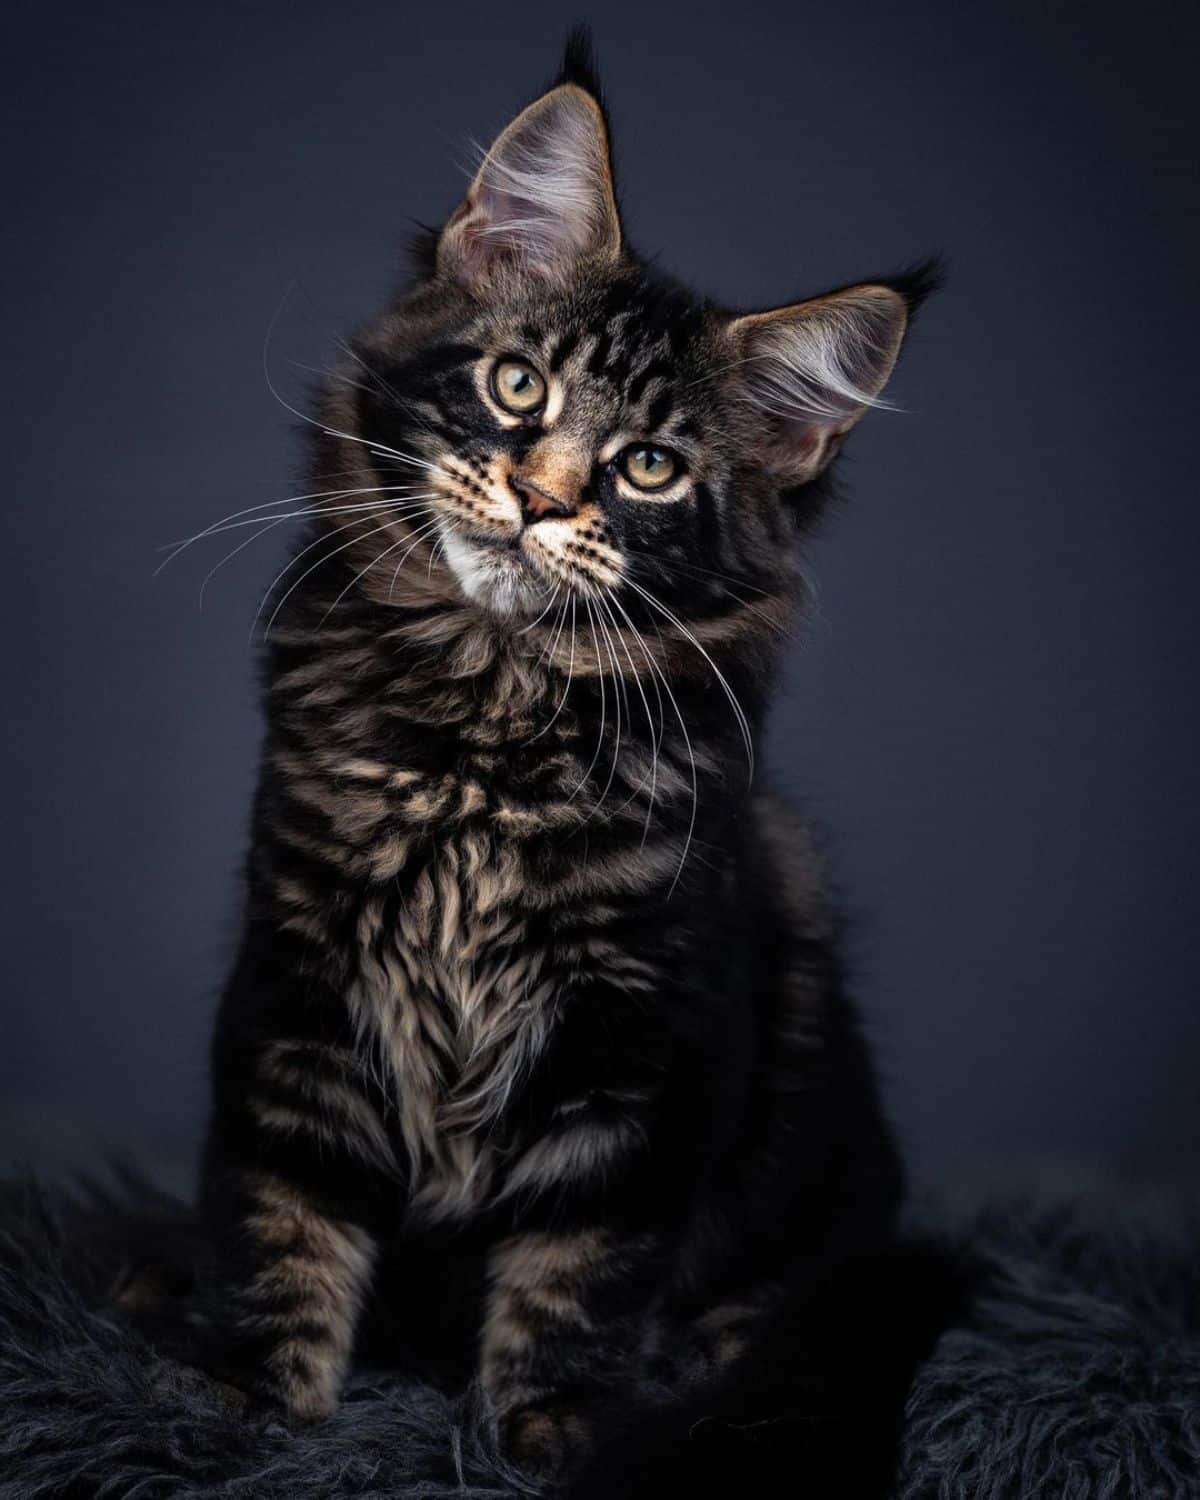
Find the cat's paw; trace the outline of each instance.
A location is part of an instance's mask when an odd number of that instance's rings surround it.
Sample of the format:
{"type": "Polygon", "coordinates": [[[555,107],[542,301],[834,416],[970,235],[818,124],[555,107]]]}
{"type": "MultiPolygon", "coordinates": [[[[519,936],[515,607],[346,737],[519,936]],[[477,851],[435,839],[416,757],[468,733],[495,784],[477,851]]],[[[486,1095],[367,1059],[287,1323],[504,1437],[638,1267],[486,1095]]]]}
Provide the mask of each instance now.
{"type": "Polygon", "coordinates": [[[511,1461],[526,1472],[541,1478],[557,1476],[574,1467],[587,1453],[591,1445],[591,1425],[581,1408],[556,1403],[544,1403],[537,1406],[522,1407],[503,1414],[499,1421],[501,1449],[511,1461]]]}
{"type": "Polygon", "coordinates": [[[108,1289],[109,1300],[119,1311],[133,1319],[151,1318],[179,1306],[194,1290],[194,1277],[189,1270],[166,1261],[144,1258],[123,1264],[108,1289]]]}
{"type": "Polygon", "coordinates": [[[338,1406],[338,1392],[327,1382],[302,1381],[289,1369],[286,1377],[282,1379],[269,1363],[249,1364],[231,1357],[227,1351],[214,1352],[210,1350],[203,1362],[203,1367],[221,1404],[253,1422],[282,1420],[290,1424],[305,1425],[321,1421],[332,1415],[338,1406]]]}
{"type": "Polygon", "coordinates": [[[645,1373],[651,1383],[672,1391],[684,1392],[702,1388],[723,1375],[731,1365],[742,1360],[751,1349],[756,1325],[761,1321],[761,1310],[755,1305],[730,1303],[715,1307],[686,1325],[676,1326],[667,1332],[646,1364],[645,1373]]]}
{"type": "Polygon", "coordinates": [[[253,1396],[246,1390],[225,1380],[210,1376],[210,1383],[212,1392],[220,1406],[232,1413],[240,1415],[249,1415],[253,1413],[256,1404],[253,1396]]]}

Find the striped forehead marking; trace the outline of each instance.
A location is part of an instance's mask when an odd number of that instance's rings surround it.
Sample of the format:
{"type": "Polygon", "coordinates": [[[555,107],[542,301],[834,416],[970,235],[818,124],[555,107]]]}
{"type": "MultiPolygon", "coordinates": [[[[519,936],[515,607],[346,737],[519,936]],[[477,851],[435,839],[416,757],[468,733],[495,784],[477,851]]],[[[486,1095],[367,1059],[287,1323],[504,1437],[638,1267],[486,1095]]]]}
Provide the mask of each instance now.
{"type": "Polygon", "coordinates": [[[628,414],[637,416],[645,435],[662,427],[675,411],[676,399],[674,391],[675,365],[668,355],[668,340],[656,329],[647,337],[628,329],[623,336],[609,327],[592,327],[584,332],[570,331],[551,344],[546,360],[550,374],[562,373],[569,383],[593,381],[605,384],[620,401],[628,414]]]}

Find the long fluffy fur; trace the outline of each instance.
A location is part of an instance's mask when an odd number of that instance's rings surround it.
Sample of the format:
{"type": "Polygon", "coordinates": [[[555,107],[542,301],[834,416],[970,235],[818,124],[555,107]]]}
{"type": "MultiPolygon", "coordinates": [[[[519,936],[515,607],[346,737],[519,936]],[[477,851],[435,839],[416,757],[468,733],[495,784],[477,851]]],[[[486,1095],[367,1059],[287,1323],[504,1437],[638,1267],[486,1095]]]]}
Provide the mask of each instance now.
{"type": "MultiPolygon", "coordinates": [[[[386,1494],[397,1500],[497,1500],[531,1494],[530,1482],[504,1464],[475,1397],[450,1398],[406,1373],[378,1366],[363,1371],[339,1411],[319,1429],[292,1430],[269,1416],[250,1419],[197,1370],[194,1282],[202,1272],[203,1242],[189,1210],[135,1183],[80,1203],[14,1181],[0,1188],[0,1496],[5,1500],[175,1500],[219,1494],[252,1500],[346,1500],[386,1494]],[[154,1256],[161,1300],[135,1324],[113,1316],[106,1289],[146,1255],[154,1256]]],[[[957,1209],[922,1214],[927,1226],[968,1249],[987,1271],[915,1377],[904,1419],[894,1500],[951,1496],[1003,1500],[1019,1495],[1150,1496],[1190,1500],[1200,1468],[1200,1325],[1196,1316],[1200,1254],[1200,1192],[1135,1194],[1115,1188],[1039,1199],[962,1198],[957,1209]]],[[[678,1451],[665,1492],[728,1499],[729,1494],[847,1496],[837,1484],[811,1488],[804,1412],[795,1408],[790,1421],[733,1427],[708,1419],[678,1451]],[[752,1483],[760,1437],[770,1438],[771,1484],[752,1483]]]]}
{"type": "MultiPolygon", "coordinates": [[[[622,241],[604,122],[586,52],[573,42],[561,82],[501,133],[419,279],[354,340],[315,409],[310,530],[264,606],[266,731],[246,869],[243,933],[214,1028],[212,1116],[201,1178],[217,1273],[209,1292],[210,1368],[236,1387],[300,1420],[330,1417],[351,1370],[357,1337],[392,1321],[409,1359],[482,1381],[509,1446],[534,1469],[568,1470],[599,1440],[615,1394],[643,1386],[682,1401],[747,1398],[729,1380],[779,1328],[814,1319],[813,1280],[843,1298],[840,1266],[886,1264],[904,1176],[840,964],[837,924],[811,837],[754,764],[787,629],[802,594],[801,540],[838,444],[890,376],[907,320],[904,292],[865,286],[767,314],[738,317],[652,269],[622,241]]],[[[833,1346],[813,1350],[785,1404],[833,1369],[833,1346]]],[[[903,1392],[894,1378],[878,1386],[893,1414],[903,1392]]],[[[911,1337],[888,1356],[911,1369],[911,1337]]]]}

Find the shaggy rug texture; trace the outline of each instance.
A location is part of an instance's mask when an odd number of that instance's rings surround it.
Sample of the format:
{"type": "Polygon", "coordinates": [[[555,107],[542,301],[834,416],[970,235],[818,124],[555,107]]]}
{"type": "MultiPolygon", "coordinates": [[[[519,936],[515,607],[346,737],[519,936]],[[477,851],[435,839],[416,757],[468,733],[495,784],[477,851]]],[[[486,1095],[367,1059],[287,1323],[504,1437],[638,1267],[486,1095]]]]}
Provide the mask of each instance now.
{"type": "MultiPolygon", "coordinates": [[[[532,1487],[498,1458],[477,1404],[468,1396],[455,1401],[386,1373],[358,1375],[334,1419],[299,1432],[270,1417],[245,1418],[189,1363],[186,1330],[150,1339],[113,1315],[106,1294],[132,1245],[185,1265],[195,1235],[184,1207],[129,1182],[119,1191],[48,1195],[25,1183],[0,1188],[0,1496],[5,1500],[135,1500],[211,1496],[282,1500],[328,1497],[482,1500],[534,1493],[532,1487]]],[[[941,1336],[910,1390],[895,1493],[897,1500],[1193,1500],[1200,1495],[1200,1198],[1190,1190],[1151,1195],[1092,1193],[923,1208],[917,1217],[971,1250],[983,1269],[962,1312],[941,1336]]],[[[798,1434],[789,1483],[769,1492],[809,1500],[842,1500],[804,1486],[803,1439],[798,1434]]]]}

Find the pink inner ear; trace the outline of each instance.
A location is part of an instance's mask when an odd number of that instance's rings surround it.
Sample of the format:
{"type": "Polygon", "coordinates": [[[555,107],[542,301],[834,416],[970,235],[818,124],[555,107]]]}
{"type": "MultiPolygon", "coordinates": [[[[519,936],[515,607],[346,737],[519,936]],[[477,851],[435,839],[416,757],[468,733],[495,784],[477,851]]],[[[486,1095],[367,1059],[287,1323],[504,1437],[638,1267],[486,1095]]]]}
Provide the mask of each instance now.
{"type": "Polygon", "coordinates": [[[505,263],[547,278],[560,274],[586,252],[619,247],[619,231],[608,166],[607,145],[602,119],[595,104],[581,90],[569,86],[557,89],[534,104],[505,131],[485,159],[467,200],[452,218],[443,237],[443,251],[463,280],[484,280],[495,265],[505,263]]]}
{"type": "Polygon", "coordinates": [[[767,450],[767,461],[771,469],[800,481],[814,476],[823,464],[832,435],[829,429],[815,419],[796,419],[777,417],[772,421],[767,450]]]}
{"type": "Polygon", "coordinates": [[[903,298],[889,288],[869,284],[768,313],[748,315],[732,325],[743,357],[739,365],[748,401],[757,408],[767,434],[765,456],[771,468],[800,484],[812,478],[831,460],[841,438],[869,408],[886,405],[879,397],[893,366],[907,322],[903,298]]]}

